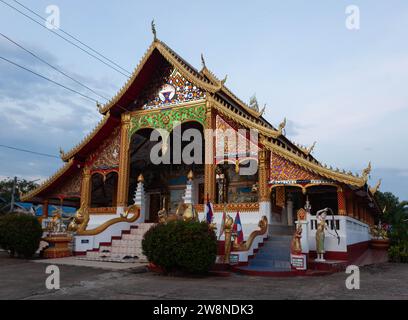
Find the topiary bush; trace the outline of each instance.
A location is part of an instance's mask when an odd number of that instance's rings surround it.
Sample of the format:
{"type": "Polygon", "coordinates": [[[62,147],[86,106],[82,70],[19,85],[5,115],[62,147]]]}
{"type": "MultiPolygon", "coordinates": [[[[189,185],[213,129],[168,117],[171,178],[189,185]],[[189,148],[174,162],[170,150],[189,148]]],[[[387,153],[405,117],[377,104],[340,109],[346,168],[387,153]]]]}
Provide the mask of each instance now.
{"type": "Polygon", "coordinates": [[[22,214],[7,214],[7,215],[0,217],[0,246],[4,249],[9,251],[11,256],[18,255],[27,258],[31,257],[38,249],[43,232],[40,224],[36,217],[22,214]]]}
{"type": "Polygon", "coordinates": [[[217,250],[217,239],[214,230],[211,230],[206,222],[196,222],[172,221],[166,224],[159,224],[153,227],[146,233],[142,242],[142,249],[149,261],[158,266],[166,273],[170,272],[179,271],[198,274],[208,272],[212,265],[215,263],[217,250]]]}

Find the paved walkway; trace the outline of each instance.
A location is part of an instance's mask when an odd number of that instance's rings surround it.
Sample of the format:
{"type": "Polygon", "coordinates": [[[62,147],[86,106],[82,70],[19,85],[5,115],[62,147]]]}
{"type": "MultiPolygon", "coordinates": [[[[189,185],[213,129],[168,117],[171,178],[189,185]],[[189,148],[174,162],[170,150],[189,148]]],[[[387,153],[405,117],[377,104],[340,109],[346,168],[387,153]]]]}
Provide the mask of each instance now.
{"type": "Polygon", "coordinates": [[[45,268],[47,264],[17,259],[10,259],[0,252],[0,299],[155,299],[243,299],[247,300],[256,299],[314,299],[408,299],[408,264],[384,264],[361,267],[361,290],[348,290],[345,285],[345,280],[349,275],[342,273],[337,273],[329,276],[319,277],[273,278],[245,276],[234,274],[229,277],[208,277],[194,278],[168,277],[146,272],[140,269],[110,270],[90,267],[67,265],[60,265],[61,290],[46,290],[45,281],[49,275],[45,274],[45,268]]]}
{"type": "Polygon", "coordinates": [[[119,270],[136,269],[141,271],[145,271],[146,267],[146,263],[122,263],[109,262],[93,261],[89,260],[79,259],[75,257],[65,257],[67,258],[49,259],[45,259],[33,260],[34,263],[44,263],[48,265],[52,264],[57,265],[63,265],[84,267],[88,267],[104,269],[109,270],[119,270]]]}

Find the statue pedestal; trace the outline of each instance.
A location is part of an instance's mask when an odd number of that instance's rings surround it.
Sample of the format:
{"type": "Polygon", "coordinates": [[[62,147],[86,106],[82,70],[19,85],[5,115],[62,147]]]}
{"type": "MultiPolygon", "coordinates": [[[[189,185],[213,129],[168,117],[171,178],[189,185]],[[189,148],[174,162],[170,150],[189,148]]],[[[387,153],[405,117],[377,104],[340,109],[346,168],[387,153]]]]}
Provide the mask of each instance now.
{"type": "Polygon", "coordinates": [[[45,241],[49,243],[49,247],[43,251],[43,257],[47,259],[67,257],[72,255],[72,252],[69,247],[69,243],[72,241],[72,237],[70,237],[66,234],[52,234],[42,239],[45,241]]]}

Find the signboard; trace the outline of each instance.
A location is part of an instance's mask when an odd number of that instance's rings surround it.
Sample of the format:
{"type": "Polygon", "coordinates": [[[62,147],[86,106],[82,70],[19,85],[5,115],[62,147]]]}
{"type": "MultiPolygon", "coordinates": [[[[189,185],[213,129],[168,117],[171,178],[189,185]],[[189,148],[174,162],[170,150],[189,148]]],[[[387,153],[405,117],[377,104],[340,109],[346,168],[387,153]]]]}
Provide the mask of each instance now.
{"type": "Polygon", "coordinates": [[[239,262],[239,255],[235,254],[230,254],[230,265],[237,265],[239,262]]]}
{"type": "Polygon", "coordinates": [[[297,270],[306,270],[307,268],[306,259],[306,255],[303,254],[299,255],[292,255],[291,253],[291,265],[297,270]]]}

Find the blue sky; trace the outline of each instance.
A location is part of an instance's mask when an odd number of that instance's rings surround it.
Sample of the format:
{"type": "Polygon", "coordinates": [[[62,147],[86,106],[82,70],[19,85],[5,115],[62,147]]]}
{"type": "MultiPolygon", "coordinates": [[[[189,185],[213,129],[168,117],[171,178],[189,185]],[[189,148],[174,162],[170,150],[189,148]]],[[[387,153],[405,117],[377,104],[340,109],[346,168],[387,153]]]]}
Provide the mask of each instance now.
{"type": "MultiPolygon", "coordinates": [[[[260,104],[267,104],[266,118],[276,126],[286,116],[288,120],[287,137],[306,146],[318,141],[314,154],[317,159],[333,166],[359,172],[372,160],[373,170],[370,182],[373,186],[379,177],[384,179],[381,190],[395,192],[400,198],[408,199],[408,166],[407,161],[408,77],[408,2],[399,1],[176,1],[37,1],[18,0],[46,17],[45,8],[50,4],[60,7],[61,27],[130,70],[137,65],[152,40],[150,21],[155,18],[158,36],[195,67],[200,68],[200,53],[205,55],[207,66],[221,78],[228,74],[227,86],[246,102],[255,92],[260,104]],[[360,30],[349,31],[345,26],[345,7],[356,4],[360,9],[360,30]]],[[[100,118],[93,103],[19,70],[0,61],[0,143],[58,155],[59,146],[68,150],[93,128],[100,118]]],[[[127,79],[0,3],[0,31],[27,47],[108,97],[114,95],[127,79]]],[[[20,153],[0,148],[0,177],[15,175],[31,179],[47,177],[62,165],[59,160],[20,153]]],[[[0,37],[0,55],[13,60],[74,88],[81,89],[32,58],[0,37]]],[[[14,0],[4,0],[16,6],[14,0]]]]}

